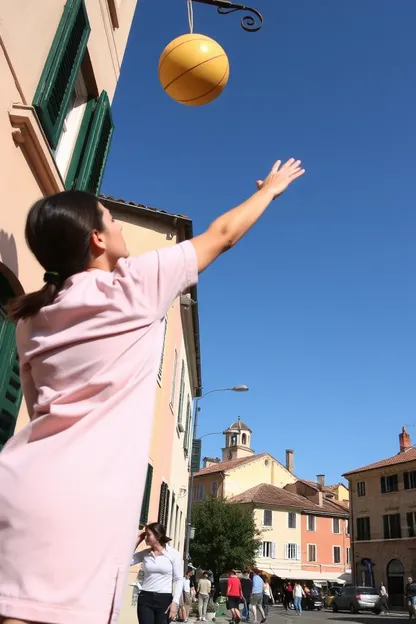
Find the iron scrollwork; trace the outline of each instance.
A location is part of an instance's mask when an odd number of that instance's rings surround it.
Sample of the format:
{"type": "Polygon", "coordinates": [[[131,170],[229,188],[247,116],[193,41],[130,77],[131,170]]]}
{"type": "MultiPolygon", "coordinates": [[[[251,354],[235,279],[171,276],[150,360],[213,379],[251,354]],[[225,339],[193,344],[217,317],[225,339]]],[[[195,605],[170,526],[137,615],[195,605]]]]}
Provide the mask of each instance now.
{"type": "Polygon", "coordinates": [[[219,14],[226,14],[233,13],[237,11],[241,11],[249,14],[243,16],[240,21],[241,27],[248,32],[256,32],[260,30],[263,24],[263,17],[259,11],[251,7],[244,5],[236,4],[228,0],[194,0],[192,1],[216,7],[219,14]]]}

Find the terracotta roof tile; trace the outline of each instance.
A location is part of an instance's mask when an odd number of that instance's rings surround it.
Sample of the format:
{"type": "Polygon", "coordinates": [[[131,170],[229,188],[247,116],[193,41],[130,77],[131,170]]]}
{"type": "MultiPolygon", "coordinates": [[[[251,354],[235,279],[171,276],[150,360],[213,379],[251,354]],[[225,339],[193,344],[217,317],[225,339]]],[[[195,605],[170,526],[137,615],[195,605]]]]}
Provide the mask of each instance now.
{"type": "Polygon", "coordinates": [[[330,515],[346,517],[349,515],[347,508],[336,501],[329,501],[324,498],[322,506],[315,503],[304,497],[275,486],[263,483],[241,493],[231,498],[229,502],[238,503],[252,503],[262,505],[269,505],[295,509],[319,515],[330,515]]]}
{"type": "Polygon", "coordinates": [[[407,463],[412,461],[416,461],[416,447],[414,446],[408,450],[377,462],[368,465],[348,472],[342,476],[348,477],[350,475],[370,470],[402,464],[407,463]]]}
{"type": "Polygon", "coordinates": [[[224,462],[217,463],[206,468],[202,469],[197,473],[195,473],[194,477],[202,476],[208,474],[226,471],[240,466],[260,458],[268,455],[268,453],[262,453],[247,457],[228,461],[224,462]]]}
{"type": "Polygon", "coordinates": [[[125,200],[121,198],[116,198],[112,196],[107,196],[102,194],[98,197],[101,199],[129,206],[154,212],[158,214],[162,214],[167,215],[173,217],[178,217],[184,219],[188,219],[187,215],[182,214],[170,213],[164,210],[138,203],[131,201],[125,200]]]}

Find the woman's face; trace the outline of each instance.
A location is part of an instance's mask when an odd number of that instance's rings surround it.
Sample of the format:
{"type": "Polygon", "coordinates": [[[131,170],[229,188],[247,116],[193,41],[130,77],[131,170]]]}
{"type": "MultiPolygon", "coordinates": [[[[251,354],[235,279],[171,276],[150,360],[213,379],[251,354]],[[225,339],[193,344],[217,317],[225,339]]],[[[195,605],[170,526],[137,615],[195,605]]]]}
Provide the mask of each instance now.
{"type": "Polygon", "coordinates": [[[127,258],[129,254],[122,232],[122,226],[121,222],[115,219],[107,208],[99,204],[99,207],[103,215],[103,223],[104,227],[103,232],[99,233],[104,252],[111,264],[115,265],[120,258],[127,258]]]}
{"type": "Polygon", "coordinates": [[[145,538],[146,544],[150,547],[152,547],[159,544],[158,540],[154,534],[150,529],[146,528],[145,531],[145,538]]]}

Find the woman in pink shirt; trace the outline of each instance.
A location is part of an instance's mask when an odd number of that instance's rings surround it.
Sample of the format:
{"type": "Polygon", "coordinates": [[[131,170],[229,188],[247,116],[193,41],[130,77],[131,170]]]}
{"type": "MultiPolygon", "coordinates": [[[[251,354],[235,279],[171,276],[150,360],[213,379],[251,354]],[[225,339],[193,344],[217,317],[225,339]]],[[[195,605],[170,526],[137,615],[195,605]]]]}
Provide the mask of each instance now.
{"type": "MultiPolygon", "coordinates": [[[[16,333],[22,385],[31,422],[7,443],[0,455],[0,624],[39,622],[45,624],[103,624],[116,623],[136,533],[145,480],[152,425],[156,377],[163,339],[164,318],[176,297],[196,283],[198,274],[245,235],[275,197],[304,172],[293,158],[281,167],[277,163],[252,198],[217,219],[203,234],[189,241],[129,259],[121,227],[93,195],[72,191],[39,200],[29,211],[25,235],[30,249],[45,270],[43,289],[13,301],[9,316],[18,323],[16,333]]],[[[170,616],[175,615],[176,605],[171,605],[170,616]]]]}

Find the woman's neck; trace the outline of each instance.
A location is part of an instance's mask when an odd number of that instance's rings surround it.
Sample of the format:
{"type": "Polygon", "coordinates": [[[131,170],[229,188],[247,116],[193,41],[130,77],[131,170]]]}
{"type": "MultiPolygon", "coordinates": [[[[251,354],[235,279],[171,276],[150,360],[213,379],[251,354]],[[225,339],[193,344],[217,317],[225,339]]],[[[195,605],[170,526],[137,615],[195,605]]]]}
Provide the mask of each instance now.
{"type": "Polygon", "coordinates": [[[151,548],[152,552],[163,552],[164,548],[165,547],[160,544],[159,543],[154,545],[151,548]]]}

